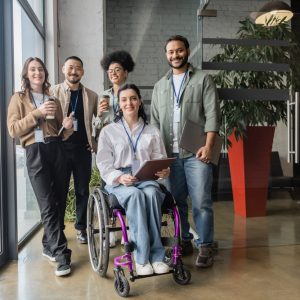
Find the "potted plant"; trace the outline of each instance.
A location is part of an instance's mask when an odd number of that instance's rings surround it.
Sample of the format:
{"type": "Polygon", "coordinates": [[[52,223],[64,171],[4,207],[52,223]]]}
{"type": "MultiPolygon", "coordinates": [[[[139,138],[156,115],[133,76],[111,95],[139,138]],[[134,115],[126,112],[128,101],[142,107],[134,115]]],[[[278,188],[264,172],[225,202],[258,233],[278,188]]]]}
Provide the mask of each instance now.
{"type": "MultiPolygon", "coordinates": [[[[70,182],[69,187],[69,191],[67,197],[66,204],[65,217],[65,221],[70,222],[74,222],[76,219],[76,211],[75,194],[74,181],[72,176],[70,182]]],[[[92,172],[90,181],[89,185],[90,189],[90,193],[92,193],[95,188],[96,187],[100,185],[101,181],[101,179],[100,174],[98,169],[95,165],[92,169],[92,172]]]]}
{"type": "MultiPolygon", "coordinates": [[[[228,140],[228,152],[235,212],[243,217],[262,216],[266,214],[266,207],[270,162],[275,125],[280,121],[286,122],[286,103],[282,101],[255,101],[246,99],[241,101],[225,100],[221,102],[222,128],[223,134],[228,140]]],[[[291,72],[264,71],[258,72],[250,71],[223,70],[214,76],[218,88],[244,89],[289,89],[292,82],[291,72]]],[[[211,61],[220,62],[235,62],[248,63],[252,62],[269,63],[287,63],[291,65],[292,69],[296,67],[291,62],[291,58],[296,57],[297,47],[292,44],[288,47],[266,46],[222,45],[222,52],[214,57],[211,61]]],[[[293,43],[292,33],[288,24],[282,23],[275,27],[265,27],[255,24],[248,18],[243,20],[237,34],[239,39],[283,40],[293,43]]],[[[299,74],[299,68],[294,70],[294,74],[299,74]]]]}

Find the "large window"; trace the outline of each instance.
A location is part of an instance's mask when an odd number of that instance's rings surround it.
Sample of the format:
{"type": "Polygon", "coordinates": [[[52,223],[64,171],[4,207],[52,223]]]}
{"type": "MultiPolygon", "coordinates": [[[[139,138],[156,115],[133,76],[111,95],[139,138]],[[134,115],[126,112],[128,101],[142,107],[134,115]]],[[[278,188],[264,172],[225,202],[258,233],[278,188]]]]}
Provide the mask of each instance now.
{"type": "MultiPolygon", "coordinates": [[[[17,91],[21,89],[21,73],[23,64],[28,57],[40,57],[44,62],[45,56],[44,43],[45,37],[43,34],[43,22],[44,1],[40,0],[28,0],[20,1],[14,0],[13,5],[13,17],[14,53],[14,90],[17,91]]],[[[17,139],[16,142],[16,163],[17,197],[18,231],[18,242],[22,241],[35,226],[40,223],[40,216],[37,202],[30,183],[26,167],[25,149],[22,148],[17,139]]]]}

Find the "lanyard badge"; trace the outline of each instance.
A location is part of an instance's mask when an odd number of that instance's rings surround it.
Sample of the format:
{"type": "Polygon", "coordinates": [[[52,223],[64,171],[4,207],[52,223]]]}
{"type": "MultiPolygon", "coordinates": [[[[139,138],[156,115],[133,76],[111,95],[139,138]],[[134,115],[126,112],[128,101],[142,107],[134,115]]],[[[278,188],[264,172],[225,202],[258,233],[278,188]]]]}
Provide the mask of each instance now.
{"type": "Polygon", "coordinates": [[[73,104],[72,99],[70,94],[70,102],[73,114],[73,129],[74,131],[78,131],[78,120],[75,116],[76,109],[77,107],[79,93],[79,89],[77,92],[75,103],[73,107],[73,104]]]}
{"type": "Polygon", "coordinates": [[[133,153],[133,158],[131,166],[132,172],[133,175],[136,172],[140,165],[140,161],[137,159],[136,152],[138,143],[142,133],[145,127],[145,122],[136,140],[135,145],[133,142],[129,134],[126,129],[122,119],[121,120],[122,124],[127,135],[129,140],[132,147],[133,153]]]}
{"type": "Polygon", "coordinates": [[[34,135],[36,144],[37,143],[44,143],[44,139],[43,130],[39,127],[38,127],[34,129],[34,135]]]}
{"type": "Polygon", "coordinates": [[[172,85],[176,102],[176,104],[174,108],[174,122],[179,124],[181,116],[180,115],[180,102],[181,92],[183,85],[184,82],[187,75],[187,71],[186,71],[183,78],[182,79],[178,93],[177,95],[176,92],[173,79],[172,77],[172,85]]]}

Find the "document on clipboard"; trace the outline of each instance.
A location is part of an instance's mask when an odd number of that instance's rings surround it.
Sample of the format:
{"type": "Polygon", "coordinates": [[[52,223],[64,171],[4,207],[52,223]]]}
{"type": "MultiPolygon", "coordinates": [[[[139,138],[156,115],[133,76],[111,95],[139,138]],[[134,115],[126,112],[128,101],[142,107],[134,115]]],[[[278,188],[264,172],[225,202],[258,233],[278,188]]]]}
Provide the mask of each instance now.
{"type": "Polygon", "coordinates": [[[171,165],[175,160],[177,158],[164,158],[166,159],[162,159],[148,160],[143,163],[133,175],[134,176],[138,178],[140,180],[156,180],[159,178],[154,174],[157,172],[167,168],[171,166],[171,165]]]}
{"type": "MultiPolygon", "coordinates": [[[[194,154],[196,154],[198,150],[206,144],[206,135],[204,131],[204,128],[190,120],[187,120],[184,125],[181,137],[179,143],[179,147],[180,147],[194,154]]],[[[212,149],[212,156],[210,160],[210,162],[217,166],[219,159],[224,139],[221,136],[217,135],[216,136],[214,145],[212,149]]]]}

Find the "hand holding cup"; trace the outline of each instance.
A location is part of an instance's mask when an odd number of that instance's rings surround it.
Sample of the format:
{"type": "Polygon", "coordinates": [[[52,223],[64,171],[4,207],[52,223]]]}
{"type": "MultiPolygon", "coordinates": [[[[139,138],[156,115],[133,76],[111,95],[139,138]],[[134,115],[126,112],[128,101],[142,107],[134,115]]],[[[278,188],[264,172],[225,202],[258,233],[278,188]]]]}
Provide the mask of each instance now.
{"type": "Polygon", "coordinates": [[[110,99],[108,95],[104,95],[100,100],[98,108],[98,115],[101,117],[104,112],[109,112],[109,99],[110,99]]]}
{"type": "Polygon", "coordinates": [[[57,105],[55,101],[54,102],[54,98],[49,98],[51,99],[49,102],[49,99],[46,101],[38,108],[41,112],[45,118],[46,119],[54,119],[55,117],[55,113],[57,109],[57,105]]]}

